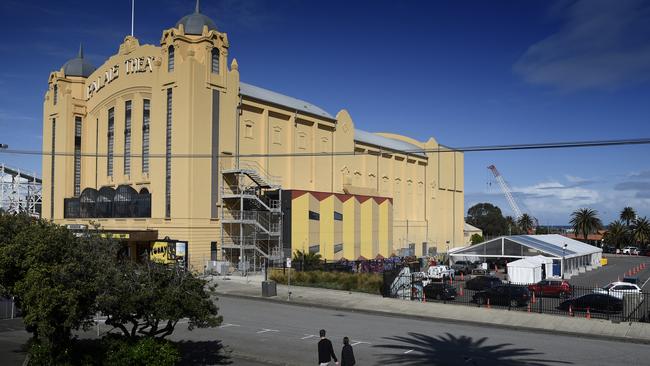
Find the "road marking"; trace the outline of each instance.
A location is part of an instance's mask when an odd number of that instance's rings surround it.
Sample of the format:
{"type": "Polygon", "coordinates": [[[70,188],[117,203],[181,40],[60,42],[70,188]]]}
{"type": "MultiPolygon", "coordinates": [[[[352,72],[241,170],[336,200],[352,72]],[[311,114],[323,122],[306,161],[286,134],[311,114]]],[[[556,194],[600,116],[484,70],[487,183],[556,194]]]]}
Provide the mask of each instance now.
{"type": "Polygon", "coordinates": [[[404,354],[406,354],[410,353],[414,351],[415,350],[411,349],[404,352],[404,354]]]}
{"type": "Polygon", "coordinates": [[[351,342],[351,346],[355,346],[359,344],[370,344],[370,342],[358,341],[354,341],[354,339],[352,344],[351,342]]]}
{"type": "Polygon", "coordinates": [[[643,284],[641,287],[642,289],[646,284],[649,280],[650,282],[650,276],[643,284]]]}
{"type": "Polygon", "coordinates": [[[235,327],[239,327],[240,325],[229,323],[225,323],[227,324],[224,324],[218,327],[220,328],[235,327]]]}
{"type": "Polygon", "coordinates": [[[279,330],[269,329],[263,328],[263,329],[255,333],[260,334],[270,332],[279,332],[279,330]]]}
{"type": "Polygon", "coordinates": [[[307,339],[312,338],[317,336],[313,335],[306,335],[307,336],[300,338],[304,340],[305,339],[307,339]]]}

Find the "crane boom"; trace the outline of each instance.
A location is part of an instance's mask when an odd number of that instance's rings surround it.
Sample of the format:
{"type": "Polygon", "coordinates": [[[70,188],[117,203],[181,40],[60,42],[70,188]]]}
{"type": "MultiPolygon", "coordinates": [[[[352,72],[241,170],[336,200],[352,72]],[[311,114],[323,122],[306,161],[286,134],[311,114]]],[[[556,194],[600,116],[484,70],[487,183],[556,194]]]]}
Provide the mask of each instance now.
{"type": "Polygon", "coordinates": [[[494,175],[496,180],[498,183],[505,196],[507,201],[515,215],[515,220],[518,220],[523,214],[513,197],[510,188],[501,175],[494,164],[487,167],[494,175]]]}

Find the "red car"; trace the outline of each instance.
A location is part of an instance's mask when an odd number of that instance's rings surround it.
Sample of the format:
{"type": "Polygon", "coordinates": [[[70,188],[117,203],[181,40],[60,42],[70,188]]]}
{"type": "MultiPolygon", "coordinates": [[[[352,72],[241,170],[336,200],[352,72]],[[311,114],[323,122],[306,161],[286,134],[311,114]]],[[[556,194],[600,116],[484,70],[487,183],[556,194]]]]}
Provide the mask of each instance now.
{"type": "Polygon", "coordinates": [[[535,296],[550,296],[567,297],[572,294],[572,289],[570,285],[567,281],[563,280],[554,280],[546,279],[534,284],[528,286],[530,292],[535,294],[535,296]]]}

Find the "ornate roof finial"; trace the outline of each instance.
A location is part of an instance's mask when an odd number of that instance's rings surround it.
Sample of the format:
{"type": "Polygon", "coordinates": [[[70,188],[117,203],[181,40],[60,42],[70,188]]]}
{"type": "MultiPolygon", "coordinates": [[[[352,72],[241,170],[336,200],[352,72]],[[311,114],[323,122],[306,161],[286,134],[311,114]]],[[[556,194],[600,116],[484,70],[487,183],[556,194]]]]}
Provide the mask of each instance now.
{"type": "Polygon", "coordinates": [[[78,58],[83,58],[83,47],[81,42],[80,44],[78,56],[78,58]]]}
{"type": "Polygon", "coordinates": [[[195,13],[199,13],[200,12],[199,9],[200,3],[199,5],[199,0],[197,0],[196,3],[195,9],[195,13]]]}

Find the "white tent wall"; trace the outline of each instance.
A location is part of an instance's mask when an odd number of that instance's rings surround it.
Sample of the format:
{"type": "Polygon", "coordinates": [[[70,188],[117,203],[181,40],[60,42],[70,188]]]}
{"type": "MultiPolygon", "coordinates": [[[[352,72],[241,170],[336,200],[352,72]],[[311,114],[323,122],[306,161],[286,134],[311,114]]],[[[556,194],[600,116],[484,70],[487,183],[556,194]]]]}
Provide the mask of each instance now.
{"type": "Polygon", "coordinates": [[[529,257],[525,259],[527,260],[535,263],[539,263],[543,268],[542,275],[542,279],[546,279],[552,277],[553,277],[553,259],[548,257],[543,256],[539,256],[529,257]]]}
{"type": "Polygon", "coordinates": [[[536,283],[542,280],[542,263],[538,261],[531,261],[527,259],[521,259],[507,264],[509,282],[516,284],[529,284],[536,283]]]}

